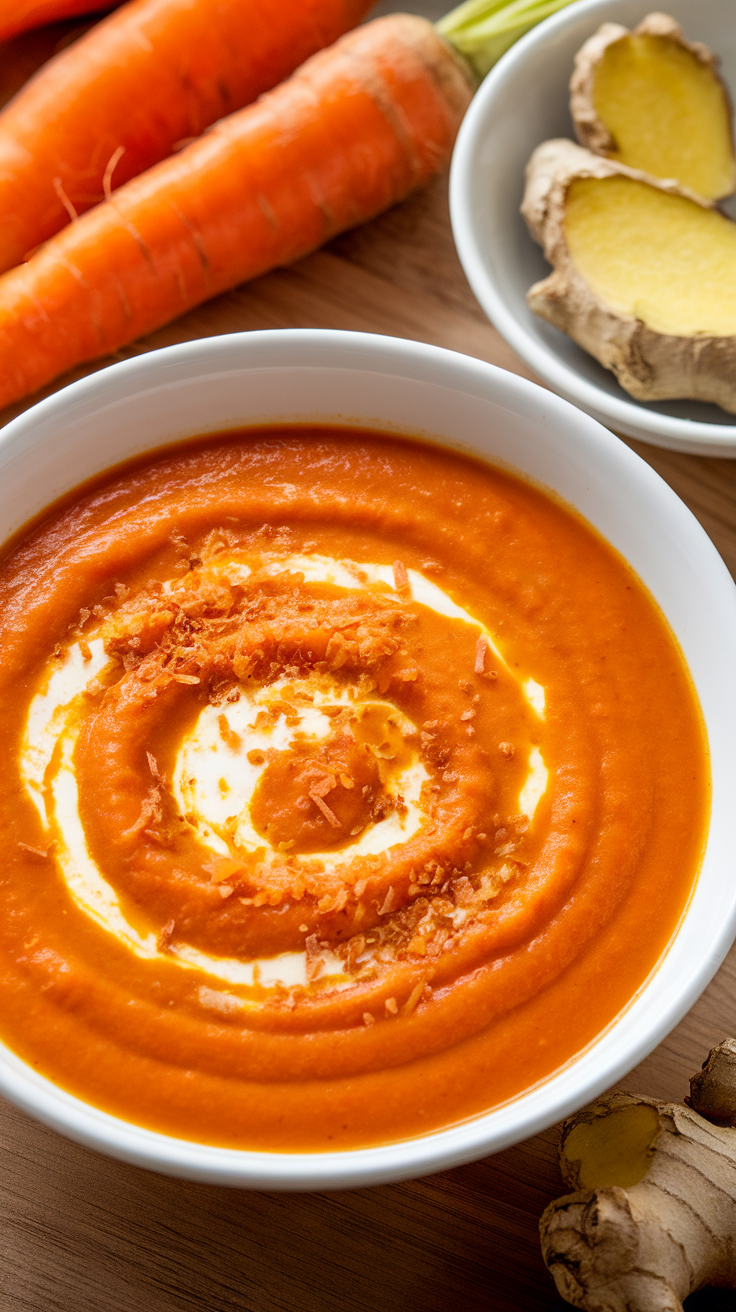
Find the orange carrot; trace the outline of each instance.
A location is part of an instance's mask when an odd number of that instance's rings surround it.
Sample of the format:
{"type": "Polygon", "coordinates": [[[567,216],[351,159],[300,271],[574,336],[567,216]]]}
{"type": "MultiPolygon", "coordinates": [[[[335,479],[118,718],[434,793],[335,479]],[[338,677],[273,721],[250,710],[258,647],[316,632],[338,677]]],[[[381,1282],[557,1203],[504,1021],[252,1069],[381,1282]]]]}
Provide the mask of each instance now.
{"type": "Polygon", "coordinates": [[[304,60],[356,24],[368,10],[373,0],[132,0],[45,65],[0,114],[0,273],[21,261],[34,248],[117,187],[169,155],[179,143],[198,136],[216,120],[250,103],[290,74],[304,60]]]}
{"type": "Polygon", "coordinates": [[[2,0],[2,8],[0,12],[0,41],[4,41],[24,31],[61,20],[85,15],[114,8],[117,0],[2,0]]]}
{"type": "Polygon", "coordinates": [[[427,180],[447,160],[472,91],[468,77],[453,52],[425,19],[395,14],[359,28],[309,60],[289,80],[251,106],[225,119],[198,141],[115,192],[110,199],[56,235],[25,264],[0,277],[0,407],[31,392],[74,365],[106,355],[226,289],[304,255],[338,233],[377,214],[427,180]]]}

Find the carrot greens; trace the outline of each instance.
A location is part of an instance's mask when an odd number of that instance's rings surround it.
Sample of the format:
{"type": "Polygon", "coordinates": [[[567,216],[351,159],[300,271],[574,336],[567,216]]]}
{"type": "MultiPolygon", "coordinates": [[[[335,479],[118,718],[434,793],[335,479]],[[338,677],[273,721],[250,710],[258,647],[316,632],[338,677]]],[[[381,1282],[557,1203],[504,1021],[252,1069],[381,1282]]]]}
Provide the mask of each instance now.
{"type": "Polygon", "coordinates": [[[478,78],[483,78],[509,47],[533,27],[571,2],[571,0],[466,0],[435,24],[436,31],[467,61],[478,78]]]}

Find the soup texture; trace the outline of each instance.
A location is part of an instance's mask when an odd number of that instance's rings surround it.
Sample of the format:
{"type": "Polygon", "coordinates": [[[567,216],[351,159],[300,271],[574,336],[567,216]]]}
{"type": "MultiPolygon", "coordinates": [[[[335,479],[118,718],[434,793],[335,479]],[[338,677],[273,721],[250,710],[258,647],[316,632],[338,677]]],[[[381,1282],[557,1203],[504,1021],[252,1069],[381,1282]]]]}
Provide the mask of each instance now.
{"type": "Polygon", "coordinates": [[[8,547],[0,571],[0,833],[0,1037],[36,1069],[88,1102],[144,1126],[205,1143],[273,1150],[325,1150],[379,1144],[432,1131],[489,1109],[552,1075],[620,1014],[655,967],[678,924],[697,876],[708,815],[710,773],[699,708],[679,650],[654,602],[620,557],[567,507],[508,473],[434,446],[356,430],[291,427],[223,434],[155,453],[78,491],[8,547]]]}

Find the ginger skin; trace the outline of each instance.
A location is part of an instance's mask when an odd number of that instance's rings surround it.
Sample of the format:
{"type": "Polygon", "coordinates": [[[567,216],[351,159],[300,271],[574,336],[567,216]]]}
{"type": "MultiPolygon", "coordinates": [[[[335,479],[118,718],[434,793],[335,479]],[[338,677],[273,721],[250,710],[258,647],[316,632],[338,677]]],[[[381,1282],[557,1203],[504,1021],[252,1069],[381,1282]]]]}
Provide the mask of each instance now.
{"type": "Polygon", "coordinates": [[[727,1039],[710,1052],[702,1070],[692,1077],[689,1106],[620,1094],[595,1104],[564,1123],[559,1149],[564,1182],[577,1191],[555,1200],[545,1211],[539,1224],[543,1256],[562,1298],[586,1312],[681,1312],[684,1298],[705,1285],[736,1287],[736,1040],[727,1039]]]}
{"type": "MultiPolygon", "coordinates": [[[[533,239],[541,245],[554,272],[532,286],[526,296],[531,311],[568,335],[610,371],[633,398],[646,401],[685,398],[714,403],[730,413],[736,413],[736,335],[730,322],[725,330],[703,327],[702,315],[714,310],[711,302],[697,311],[696,318],[686,330],[679,321],[666,326],[656,320],[663,312],[660,304],[654,320],[648,323],[641,305],[620,309],[594,287],[575,262],[568,239],[569,193],[580,180],[615,181],[643,184],[653,200],[669,196],[718,225],[734,230],[731,219],[716,214],[709,204],[673,181],[659,180],[591,152],[563,138],[545,142],[535,150],[527,166],[525,194],[521,210],[533,239]]],[[[660,269],[656,254],[664,239],[655,209],[643,224],[635,248],[647,268],[660,269]]],[[[676,304],[687,303],[686,290],[697,299],[699,282],[693,284],[692,261],[682,260],[676,279],[683,292],[676,304]]],[[[725,267],[736,278],[733,250],[729,250],[725,267]]],[[[681,242],[669,242],[677,265],[681,242]]],[[[666,291],[671,282],[659,279],[658,291],[666,291]]],[[[624,241],[621,249],[624,254],[635,249],[624,241]]],[[[704,286],[721,285],[716,275],[704,286]]]]}

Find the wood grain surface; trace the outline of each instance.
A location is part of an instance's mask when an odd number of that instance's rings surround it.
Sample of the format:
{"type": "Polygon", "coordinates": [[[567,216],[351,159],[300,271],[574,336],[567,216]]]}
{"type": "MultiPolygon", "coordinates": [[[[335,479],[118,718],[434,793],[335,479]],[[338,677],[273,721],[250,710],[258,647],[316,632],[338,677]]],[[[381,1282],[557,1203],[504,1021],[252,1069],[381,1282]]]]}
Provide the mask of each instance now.
{"type": "MultiPolygon", "coordinates": [[[[544,1205],[561,1191],[554,1129],[492,1158],[419,1181],[358,1191],[296,1195],[253,1193],[172,1180],[111,1161],[69,1142],[0,1102],[0,1310],[6,1312],[316,1312],[559,1312],[562,1307],[538,1253],[537,1222],[544,1205]]],[[[532,377],[484,317],[467,284],[455,255],[447,212],[447,178],[439,177],[430,187],[369,225],[342,237],[318,254],[225,295],[120,354],[130,355],[182,340],[240,330],[305,326],[380,332],[437,343],[532,377]]],[[[710,1045],[736,1030],[736,949],[696,1005],[666,1041],[623,1082],[623,1088],[679,1100],[710,1045]]],[[[692,508],[731,568],[736,573],[736,462],[681,455],[632,444],[692,508]]],[[[76,28],[67,23],[0,47],[0,103],[76,28]]],[[[689,1309],[736,1310],[734,1294],[707,1290],[687,1301],[689,1309]]],[[[405,7],[437,18],[444,5],[416,2],[405,7]]],[[[0,425],[25,408],[21,404],[0,415],[0,425]]]]}

